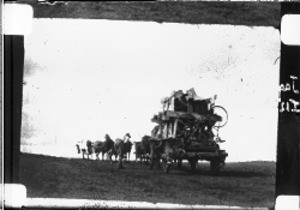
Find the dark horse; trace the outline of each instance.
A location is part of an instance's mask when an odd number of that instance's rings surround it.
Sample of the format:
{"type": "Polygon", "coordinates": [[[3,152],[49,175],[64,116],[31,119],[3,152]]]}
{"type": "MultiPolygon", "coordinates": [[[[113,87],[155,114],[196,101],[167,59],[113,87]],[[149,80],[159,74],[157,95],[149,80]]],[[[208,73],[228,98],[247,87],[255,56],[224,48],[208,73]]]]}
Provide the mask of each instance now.
{"type": "Polygon", "coordinates": [[[136,162],[139,158],[141,162],[147,162],[145,161],[149,160],[150,154],[150,141],[151,137],[146,135],[144,136],[143,136],[140,142],[135,142],[135,146],[136,162]]]}
{"type": "Polygon", "coordinates": [[[114,146],[115,154],[117,154],[118,158],[118,168],[120,169],[124,168],[122,162],[122,160],[126,154],[130,152],[132,147],[132,142],[130,140],[131,137],[129,133],[126,133],[123,139],[117,138],[114,143],[114,146]]]}
{"type": "Polygon", "coordinates": [[[105,135],[105,140],[102,145],[100,149],[103,155],[106,153],[107,153],[108,158],[111,162],[112,158],[112,155],[115,155],[114,145],[114,141],[112,140],[108,134],[105,135]]]}

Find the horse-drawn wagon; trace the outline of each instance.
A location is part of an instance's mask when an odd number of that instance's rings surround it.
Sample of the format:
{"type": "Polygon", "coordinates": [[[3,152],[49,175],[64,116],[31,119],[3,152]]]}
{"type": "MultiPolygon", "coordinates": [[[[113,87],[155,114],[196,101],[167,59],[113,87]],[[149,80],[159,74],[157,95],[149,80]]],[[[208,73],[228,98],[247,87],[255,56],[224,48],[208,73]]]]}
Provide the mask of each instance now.
{"type": "Polygon", "coordinates": [[[228,115],[226,110],[222,107],[215,104],[216,96],[207,99],[203,99],[197,96],[193,88],[184,93],[181,90],[173,92],[170,97],[162,99],[163,111],[159,113],[152,118],[152,122],[158,123],[157,124],[152,131],[150,142],[150,168],[152,168],[156,161],[162,160],[162,164],[164,172],[169,172],[171,165],[177,161],[178,166],[181,166],[183,160],[187,160],[191,166],[191,170],[195,170],[197,162],[200,160],[210,161],[211,171],[215,174],[219,172],[221,166],[225,164],[225,160],[228,155],[225,150],[220,149],[219,143],[225,142],[219,136],[219,128],[224,126],[228,120],[228,115]]]}

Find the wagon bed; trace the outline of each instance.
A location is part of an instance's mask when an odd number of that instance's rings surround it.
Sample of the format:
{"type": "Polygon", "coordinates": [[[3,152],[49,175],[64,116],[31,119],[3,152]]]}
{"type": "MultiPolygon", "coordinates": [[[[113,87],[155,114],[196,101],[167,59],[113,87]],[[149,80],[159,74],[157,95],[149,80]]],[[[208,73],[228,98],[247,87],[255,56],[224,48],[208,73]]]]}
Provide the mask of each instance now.
{"type": "Polygon", "coordinates": [[[225,160],[228,154],[225,150],[220,149],[219,143],[225,142],[219,136],[219,128],[224,126],[227,122],[228,118],[227,111],[222,107],[215,104],[216,97],[205,99],[198,98],[193,88],[184,93],[180,90],[174,92],[170,97],[163,99],[163,111],[160,112],[152,118],[152,122],[156,122],[158,124],[152,131],[152,138],[167,143],[163,143],[165,148],[162,151],[162,161],[164,165],[164,171],[168,172],[172,162],[170,159],[178,160],[178,166],[182,165],[182,160],[188,160],[191,166],[191,169],[194,170],[198,161],[201,160],[205,160],[210,162],[212,171],[218,173],[222,165],[225,165],[225,160]],[[226,115],[223,115],[215,111],[219,109],[226,115]],[[217,134],[213,133],[214,128],[217,134]]]}

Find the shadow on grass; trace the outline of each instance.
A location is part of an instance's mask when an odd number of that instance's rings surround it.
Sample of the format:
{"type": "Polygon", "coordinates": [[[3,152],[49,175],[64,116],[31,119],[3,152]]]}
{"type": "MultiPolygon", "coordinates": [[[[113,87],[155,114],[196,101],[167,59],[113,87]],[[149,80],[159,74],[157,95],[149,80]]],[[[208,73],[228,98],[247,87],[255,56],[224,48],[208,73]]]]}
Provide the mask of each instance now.
{"type": "MultiPolygon", "coordinates": [[[[242,178],[261,177],[275,176],[275,163],[250,163],[228,163],[223,167],[221,169],[219,173],[215,175],[210,171],[210,167],[208,163],[198,163],[195,171],[191,171],[190,167],[188,163],[184,163],[182,167],[178,168],[176,164],[173,165],[169,173],[178,175],[183,176],[196,175],[207,176],[230,177],[242,178]]],[[[109,169],[110,172],[116,172],[120,169],[117,169],[118,161],[113,160],[113,161],[86,159],[69,159],[57,157],[52,157],[41,155],[33,155],[32,158],[37,160],[38,159],[42,160],[40,161],[52,162],[54,161],[63,163],[65,162],[75,167],[81,166],[84,167],[93,168],[96,172],[107,170],[109,169]]],[[[131,171],[131,172],[136,171],[151,171],[155,173],[160,172],[164,174],[162,167],[154,166],[153,170],[150,170],[149,163],[145,163],[132,161],[124,161],[123,164],[125,169],[120,170],[126,172],[131,171]]],[[[23,154],[24,158],[26,156],[31,157],[27,154],[23,154]]]]}
{"type": "Polygon", "coordinates": [[[179,168],[175,166],[175,168],[174,166],[170,172],[171,173],[172,173],[185,176],[190,175],[212,176],[223,177],[232,177],[241,178],[245,177],[249,178],[254,177],[265,177],[270,176],[270,175],[260,171],[255,171],[255,167],[253,170],[254,171],[244,170],[246,171],[240,170],[236,170],[221,168],[220,172],[217,174],[213,174],[213,172],[208,168],[202,168],[198,167],[193,171],[189,168],[191,167],[185,167],[179,168]]]}
{"type": "MultiPolygon", "coordinates": [[[[189,164],[184,164],[180,169],[175,163],[171,168],[169,175],[173,174],[183,176],[196,175],[207,176],[228,177],[243,178],[260,177],[264,177],[275,176],[275,171],[272,170],[272,166],[269,166],[270,169],[261,169],[255,165],[251,165],[243,163],[228,164],[228,168],[227,166],[222,167],[218,174],[213,174],[210,169],[209,164],[205,163],[202,163],[196,167],[195,171],[191,171],[189,164]]],[[[163,174],[162,166],[155,165],[152,170],[149,169],[149,163],[144,163],[132,161],[130,162],[124,162],[125,169],[130,170],[139,169],[140,171],[141,167],[145,170],[161,172],[163,174]]]]}

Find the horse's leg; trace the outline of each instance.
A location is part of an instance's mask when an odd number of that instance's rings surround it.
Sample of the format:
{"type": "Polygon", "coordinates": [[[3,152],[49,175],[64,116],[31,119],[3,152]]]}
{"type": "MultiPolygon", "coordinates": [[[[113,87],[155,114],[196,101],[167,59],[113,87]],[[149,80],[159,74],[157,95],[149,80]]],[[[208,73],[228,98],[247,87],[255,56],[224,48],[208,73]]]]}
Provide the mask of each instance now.
{"type": "Polygon", "coordinates": [[[113,161],[112,158],[113,154],[112,154],[109,152],[107,152],[107,160],[111,162],[113,161]]]}
{"type": "Polygon", "coordinates": [[[118,167],[119,169],[123,169],[124,168],[122,162],[122,158],[123,158],[121,154],[119,156],[118,167]]]}
{"type": "Polygon", "coordinates": [[[85,151],[86,150],[82,149],[82,159],[85,159],[85,151]]]}
{"type": "Polygon", "coordinates": [[[107,159],[112,165],[112,155],[110,151],[108,151],[107,154],[107,159]]]}
{"type": "Polygon", "coordinates": [[[157,160],[157,168],[160,169],[161,167],[161,157],[160,153],[157,157],[156,162],[157,160]]]}
{"type": "Polygon", "coordinates": [[[154,164],[155,166],[155,157],[153,156],[155,156],[153,151],[151,151],[150,154],[150,168],[152,171],[154,164]]]}

